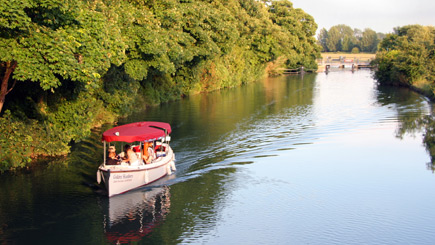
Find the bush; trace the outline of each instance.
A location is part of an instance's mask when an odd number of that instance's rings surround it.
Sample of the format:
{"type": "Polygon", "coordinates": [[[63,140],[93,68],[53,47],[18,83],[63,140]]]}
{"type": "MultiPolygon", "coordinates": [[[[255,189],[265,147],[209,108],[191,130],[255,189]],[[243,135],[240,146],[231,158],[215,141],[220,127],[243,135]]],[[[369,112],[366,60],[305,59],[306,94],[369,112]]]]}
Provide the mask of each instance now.
{"type": "Polygon", "coordinates": [[[11,115],[10,111],[8,109],[0,119],[0,126],[2,134],[0,138],[0,172],[3,172],[7,170],[12,170],[21,167],[25,167],[31,160],[32,147],[34,139],[28,132],[31,132],[37,128],[34,122],[28,125],[23,122],[14,120],[11,115]]]}
{"type": "Polygon", "coordinates": [[[47,120],[42,122],[32,119],[23,121],[12,116],[11,112],[7,110],[0,119],[0,127],[2,134],[0,138],[0,172],[25,167],[27,163],[31,162],[33,156],[59,156],[68,154],[70,150],[70,141],[79,141],[89,136],[92,127],[96,126],[96,120],[103,109],[102,102],[92,97],[85,95],[80,95],[77,100],[63,102],[47,114],[48,116],[47,120]]]}
{"type": "Polygon", "coordinates": [[[412,86],[420,81],[426,81],[434,84],[435,65],[434,58],[435,47],[434,43],[435,37],[435,29],[432,27],[426,27],[418,25],[411,25],[395,29],[395,34],[390,34],[380,43],[380,50],[377,54],[374,62],[378,67],[375,76],[381,83],[395,84],[399,84],[408,86],[412,86]]]}

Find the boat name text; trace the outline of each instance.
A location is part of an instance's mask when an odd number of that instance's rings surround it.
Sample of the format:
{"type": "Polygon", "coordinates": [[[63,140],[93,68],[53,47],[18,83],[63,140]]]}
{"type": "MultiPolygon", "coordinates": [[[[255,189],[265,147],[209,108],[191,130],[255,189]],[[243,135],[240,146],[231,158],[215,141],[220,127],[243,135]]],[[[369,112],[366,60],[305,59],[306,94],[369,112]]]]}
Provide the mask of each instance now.
{"type": "Polygon", "coordinates": [[[131,174],[117,174],[119,175],[114,175],[113,178],[117,180],[124,179],[132,179],[133,177],[133,175],[131,174]]]}

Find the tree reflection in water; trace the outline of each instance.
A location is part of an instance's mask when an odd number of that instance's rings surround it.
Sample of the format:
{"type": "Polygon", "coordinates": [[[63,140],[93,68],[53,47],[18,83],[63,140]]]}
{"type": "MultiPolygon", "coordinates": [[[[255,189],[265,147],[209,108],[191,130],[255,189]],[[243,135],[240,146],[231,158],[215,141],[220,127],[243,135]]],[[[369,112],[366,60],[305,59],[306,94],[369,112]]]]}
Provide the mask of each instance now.
{"type": "Polygon", "coordinates": [[[432,110],[432,115],[425,116],[419,119],[418,119],[416,124],[420,125],[420,127],[424,128],[424,136],[423,141],[425,145],[426,149],[429,153],[431,158],[431,162],[427,163],[427,166],[430,171],[435,172],[435,117],[432,110]]]}
{"type": "Polygon", "coordinates": [[[159,187],[144,191],[145,190],[139,190],[133,191],[120,195],[109,198],[103,201],[104,210],[106,213],[104,216],[104,230],[106,238],[109,242],[118,244],[129,243],[136,241],[139,241],[148,234],[152,232],[156,227],[163,223],[166,216],[169,212],[170,204],[170,198],[169,187],[159,187]]]}
{"type": "Polygon", "coordinates": [[[429,154],[430,154],[431,162],[427,163],[427,168],[435,173],[435,112],[432,103],[428,103],[430,108],[429,113],[424,111],[425,106],[421,106],[421,104],[428,104],[427,99],[409,89],[405,88],[378,85],[377,90],[378,88],[377,101],[383,106],[389,105],[390,106],[394,106],[398,113],[398,118],[399,124],[396,137],[402,138],[406,134],[410,134],[423,133],[423,142],[429,154]]]}
{"type": "Polygon", "coordinates": [[[423,131],[423,142],[427,151],[430,154],[431,162],[428,162],[427,165],[428,170],[430,170],[435,173],[435,119],[434,112],[432,112],[432,115],[428,115],[422,116],[418,118],[414,118],[413,120],[402,121],[398,130],[398,137],[402,137],[406,133],[414,133],[417,131],[423,131]]]}

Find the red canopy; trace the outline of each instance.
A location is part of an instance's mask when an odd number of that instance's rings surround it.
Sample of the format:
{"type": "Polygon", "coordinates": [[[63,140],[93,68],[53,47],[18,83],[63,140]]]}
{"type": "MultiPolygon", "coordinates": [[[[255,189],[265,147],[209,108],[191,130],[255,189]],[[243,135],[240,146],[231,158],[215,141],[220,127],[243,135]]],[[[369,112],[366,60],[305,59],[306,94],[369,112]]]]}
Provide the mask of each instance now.
{"type": "Polygon", "coordinates": [[[158,122],[136,122],[112,128],[103,133],[102,140],[107,142],[116,141],[130,142],[151,140],[166,136],[165,131],[166,129],[167,134],[171,133],[171,128],[168,123],[158,122]]]}

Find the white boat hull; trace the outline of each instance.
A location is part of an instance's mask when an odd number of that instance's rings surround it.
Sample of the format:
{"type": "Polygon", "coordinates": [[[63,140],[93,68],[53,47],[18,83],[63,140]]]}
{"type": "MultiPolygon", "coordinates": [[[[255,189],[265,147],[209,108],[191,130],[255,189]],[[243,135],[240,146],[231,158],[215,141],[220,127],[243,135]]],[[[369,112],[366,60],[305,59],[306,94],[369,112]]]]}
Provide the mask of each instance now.
{"type": "Polygon", "coordinates": [[[141,164],[137,166],[107,165],[101,164],[97,173],[97,178],[98,184],[102,180],[105,184],[106,189],[109,197],[127,192],[128,191],[151,183],[167,175],[172,174],[172,171],[175,171],[175,158],[172,149],[168,146],[165,156],[157,158],[152,164],[141,164]]]}

